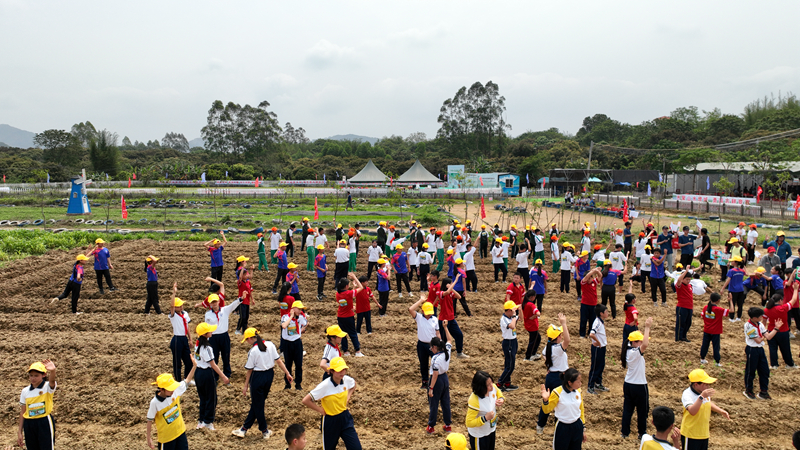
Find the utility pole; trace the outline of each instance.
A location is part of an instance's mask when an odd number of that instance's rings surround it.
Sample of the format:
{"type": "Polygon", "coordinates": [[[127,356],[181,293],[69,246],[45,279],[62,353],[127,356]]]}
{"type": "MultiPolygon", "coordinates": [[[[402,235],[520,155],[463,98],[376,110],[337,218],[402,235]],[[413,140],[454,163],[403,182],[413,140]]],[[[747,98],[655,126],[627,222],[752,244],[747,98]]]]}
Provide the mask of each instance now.
{"type": "Polygon", "coordinates": [[[588,158],[586,173],[586,181],[588,187],[588,181],[590,177],[591,158],[594,144],[593,141],[590,141],[589,157],[588,158]]]}

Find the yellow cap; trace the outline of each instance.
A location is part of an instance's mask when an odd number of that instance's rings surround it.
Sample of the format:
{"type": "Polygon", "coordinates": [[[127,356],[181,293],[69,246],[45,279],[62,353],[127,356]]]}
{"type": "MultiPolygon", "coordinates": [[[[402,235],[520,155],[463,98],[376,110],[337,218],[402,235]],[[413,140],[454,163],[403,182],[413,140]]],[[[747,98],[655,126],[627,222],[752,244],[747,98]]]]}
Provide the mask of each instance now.
{"type": "Polygon", "coordinates": [[[530,228],[530,225],[526,225],[525,228],[526,230],[530,230],[531,226],[530,228]]]}
{"type": "Polygon", "coordinates": [[[589,255],[589,252],[585,250],[580,253],[580,255],[581,257],[589,255]]]}
{"type": "Polygon", "coordinates": [[[40,373],[46,374],[47,370],[43,363],[39,361],[35,362],[29,367],[28,372],[33,371],[42,372],[40,373]]]}
{"type": "Polygon", "coordinates": [[[510,300],[508,301],[506,301],[503,306],[504,310],[510,310],[515,308],[516,307],[516,303],[510,300]]]}
{"type": "Polygon", "coordinates": [[[348,369],[348,367],[342,357],[335,357],[330,361],[329,368],[330,370],[335,372],[339,372],[343,370],[348,369]]]}
{"type": "Polygon", "coordinates": [[[219,302],[220,300],[220,298],[218,294],[211,293],[207,298],[207,300],[209,304],[215,302],[219,302]]]}
{"type": "Polygon", "coordinates": [[[343,337],[347,336],[347,333],[343,332],[340,327],[339,325],[332,325],[326,328],[326,335],[330,336],[343,337]]]}
{"type": "Polygon", "coordinates": [[[517,227],[514,223],[513,225],[512,223],[511,228],[516,229],[517,227]]]}
{"type": "Polygon", "coordinates": [[[243,338],[241,342],[244,343],[248,338],[255,337],[256,334],[258,334],[258,330],[255,328],[250,328],[246,329],[243,335],[243,338]]]}
{"type": "Polygon", "coordinates": [[[246,257],[242,255],[238,257],[237,258],[237,262],[240,262],[249,261],[250,258],[246,257]]]}
{"type": "Polygon", "coordinates": [[[214,245],[219,243],[221,242],[217,239],[215,239],[212,241],[212,245],[214,245]]]}
{"type": "Polygon", "coordinates": [[[173,391],[177,389],[180,385],[174,378],[172,374],[168,373],[163,373],[157,377],[156,382],[150,383],[156,386],[167,391],[173,391]]]}
{"type": "Polygon", "coordinates": [[[301,220],[304,221],[309,221],[309,218],[307,217],[305,217],[301,220]]]}
{"type": "Polygon", "coordinates": [[[287,268],[290,269],[296,268],[298,267],[296,263],[290,262],[292,263],[288,263],[287,268]]]}
{"type": "Polygon", "coordinates": [[[76,260],[79,261],[84,261],[89,259],[89,258],[82,254],[80,254],[76,256],[76,260]]]}
{"type": "Polygon", "coordinates": [[[569,247],[572,245],[568,242],[565,242],[561,245],[564,247],[569,247]]]}
{"type": "Polygon", "coordinates": [[[726,243],[731,244],[736,243],[740,241],[736,238],[732,238],[726,243]]]}
{"type": "Polygon", "coordinates": [[[279,245],[279,247],[284,247],[289,245],[285,242],[280,242],[279,245]]]}
{"type": "Polygon", "coordinates": [[[703,369],[695,369],[689,373],[688,378],[691,383],[704,383],[708,384],[713,383],[718,380],[717,379],[708,375],[703,369]]]}
{"type": "Polygon", "coordinates": [[[763,267],[758,267],[755,271],[755,273],[765,273],[766,271],[767,270],[763,267]]]}
{"type": "Polygon", "coordinates": [[[562,327],[551,324],[547,329],[546,333],[548,338],[552,340],[555,339],[562,334],[563,330],[563,328],[562,327]]]}
{"type": "Polygon", "coordinates": [[[676,269],[682,269],[685,267],[680,263],[676,263],[675,266],[676,269]]]}
{"type": "Polygon", "coordinates": [[[432,303],[428,302],[424,302],[422,305],[422,311],[424,315],[432,315],[434,312],[434,307],[432,303]]]}
{"type": "Polygon", "coordinates": [[[735,256],[731,258],[731,261],[740,262],[742,262],[743,261],[741,257],[739,256],[735,256]]]}
{"type": "Polygon", "coordinates": [[[215,331],[218,327],[218,325],[212,325],[205,322],[201,322],[203,323],[198,324],[196,328],[196,333],[200,336],[207,334],[207,333],[215,331]]]}
{"type": "Polygon", "coordinates": [[[501,238],[497,238],[496,237],[495,242],[501,243],[503,242],[501,238]]]}
{"type": "Polygon", "coordinates": [[[459,223],[459,220],[455,219],[453,219],[453,222],[457,224],[459,223]]]}
{"type": "Polygon", "coordinates": [[[149,255],[146,259],[146,261],[157,261],[160,259],[152,255],[149,255]]]}
{"type": "Polygon", "coordinates": [[[487,228],[486,227],[485,223],[484,225],[481,225],[482,230],[483,229],[487,228]]]}
{"type": "Polygon", "coordinates": [[[319,250],[324,250],[325,246],[322,244],[318,245],[315,247],[319,250]]]}
{"type": "Polygon", "coordinates": [[[449,255],[452,255],[454,252],[454,250],[452,249],[448,249],[446,253],[449,255]]]}
{"type": "Polygon", "coordinates": [[[395,247],[396,250],[403,249],[403,245],[401,244],[397,244],[395,247]]]}
{"type": "Polygon", "coordinates": [[[102,244],[106,242],[103,239],[99,238],[97,239],[96,239],[95,243],[98,244],[102,244]]]}
{"type": "Polygon", "coordinates": [[[337,225],[337,228],[342,228],[343,225],[340,223],[337,225]]]}
{"type": "Polygon", "coordinates": [[[305,308],[302,302],[298,300],[297,300],[293,302],[291,306],[293,308],[305,309],[305,308]]]}
{"type": "Polygon", "coordinates": [[[629,342],[642,341],[644,337],[642,333],[639,331],[634,331],[629,334],[628,339],[629,342]]]}
{"type": "Polygon", "coordinates": [[[184,303],[185,302],[180,299],[181,298],[175,297],[174,302],[174,307],[181,307],[184,303]]]}
{"type": "Polygon", "coordinates": [[[384,221],[380,221],[379,224],[381,226],[386,226],[386,222],[384,221]]]}
{"type": "Polygon", "coordinates": [[[455,259],[455,264],[459,265],[463,263],[464,261],[462,260],[464,259],[459,258],[455,259]]]}
{"type": "Polygon", "coordinates": [[[379,258],[377,262],[377,263],[381,265],[386,264],[387,261],[385,259],[381,258],[379,258]]]}
{"type": "Polygon", "coordinates": [[[422,247],[426,249],[429,248],[429,244],[425,243],[423,243],[422,247]]]}
{"type": "Polygon", "coordinates": [[[535,265],[538,264],[543,264],[543,261],[540,259],[536,259],[534,263],[535,265]]]}
{"type": "Polygon", "coordinates": [[[776,234],[776,236],[785,236],[785,233],[782,231],[778,231],[776,234]]]}
{"type": "Polygon", "coordinates": [[[589,225],[590,227],[590,221],[589,223],[588,221],[583,224],[588,227],[589,225]]]}
{"type": "Polygon", "coordinates": [[[467,450],[467,441],[463,434],[459,433],[449,433],[446,439],[446,450],[467,450]]]}
{"type": "Polygon", "coordinates": [[[555,223],[551,223],[551,227],[554,227],[558,224],[555,223]]]}
{"type": "Polygon", "coordinates": [[[471,220],[466,220],[465,224],[466,223],[467,224],[471,224],[472,223],[471,220]]]}
{"type": "Polygon", "coordinates": [[[648,250],[652,249],[650,245],[646,245],[644,248],[647,250],[648,250]]]}

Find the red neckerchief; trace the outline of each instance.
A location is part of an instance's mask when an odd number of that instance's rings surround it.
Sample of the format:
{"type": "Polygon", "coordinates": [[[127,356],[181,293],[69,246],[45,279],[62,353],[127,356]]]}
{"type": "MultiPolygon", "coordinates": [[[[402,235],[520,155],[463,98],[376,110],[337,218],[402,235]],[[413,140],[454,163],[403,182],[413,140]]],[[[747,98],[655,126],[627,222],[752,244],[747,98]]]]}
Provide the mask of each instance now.
{"type": "Polygon", "coordinates": [[[327,345],[329,345],[336,349],[336,350],[340,357],[341,357],[341,352],[339,348],[339,346],[333,344],[329,341],[328,340],[327,345]]]}
{"type": "Polygon", "coordinates": [[[757,324],[753,324],[751,320],[750,319],[750,324],[754,326],[756,328],[758,335],[759,338],[763,337],[763,336],[760,330],[760,322],[757,324]]]}
{"type": "Polygon", "coordinates": [[[183,314],[183,312],[177,314],[182,318],[184,326],[185,332],[185,336],[189,337],[189,334],[188,323],[185,318],[183,314]]]}

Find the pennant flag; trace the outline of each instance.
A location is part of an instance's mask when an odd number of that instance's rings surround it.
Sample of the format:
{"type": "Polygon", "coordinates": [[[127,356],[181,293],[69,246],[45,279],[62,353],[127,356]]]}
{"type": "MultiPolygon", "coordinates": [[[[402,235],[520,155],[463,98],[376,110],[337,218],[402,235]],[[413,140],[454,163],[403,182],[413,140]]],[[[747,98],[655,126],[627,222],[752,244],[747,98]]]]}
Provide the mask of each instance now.
{"type": "Polygon", "coordinates": [[[797,197],[796,197],[794,209],[794,216],[795,220],[798,220],[798,210],[800,207],[800,196],[799,196],[797,197]]]}
{"type": "Polygon", "coordinates": [[[479,176],[480,185],[483,186],[484,186],[483,179],[482,181],[482,176],[479,176]]]}
{"type": "Polygon", "coordinates": [[[390,187],[391,187],[393,183],[393,179],[390,175],[390,187]]]}
{"type": "Polygon", "coordinates": [[[324,173],[323,176],[323,181],[326,182],[326,173],[324,173]]]}
{"type": "Polygon", "coordinates": [[[586,192],[587,191],[587,187],[585,184],[583,187],[583,192],[586,192]]]}
{"type": "Polygon", "coordinates": [[[637,190],[639,187],[639,183],[637,180],[636,184],[637,190]]]}
{"type": "Polygon", "coordinates": [[[760,201],[760,196],[763,192],[762,187],[759,185],[757,190],[757,194],[756,199],[758,204],[760,201]]]}
{"type": "Polygon", "coordinates": [[[6,181],[6,176],[4,173],[3,178],[3,183],[7,182],[6,181]]]}
{"type": "Polygon", "coordinates": [[[255,187],[258,188],[259,186],[259,178],[258,176],[255,180],[255,187]]]}
{"type": "Polygon", "coordinates": [[[543,177],[542,180],[542,186],[541,186],[543,190],[545,187],[546,181],[546,177],[543,177]]]}
{"type": "Polygon", "coordinates": [[[526,174],[526,184],[528,184],[529,186],[530,182],[529,174],[530,173],[526,174]]]}
{"type": "Polygon", "coordinates": [[[127,219],[128,215],[128,213],[125,200],[124,201],[124,196],[125,195],[121,196],[121,213],[122,219],[127,219]]]}
{"type": "Polygon", "coordinates": [[[205,183],[206,181],[206,174],[204,171],[201,175],[201,182],[205,183]]]}
{"type": "Polygon", "coordinates": [[[484,219],[486,218],[486,214],[485,207],[484,198],[485,197],[481,196],[481,218],[484,219]]]}
{"type": "Polygon", "coordinates": [[[134,171],[132,179],[134,180],[138,179],[136,178],[136,174],[134,171]]]}
{"type": "Polygon", "coordinates": [[[50,181],[50,176],[48,171],[47,176],[47,182],[49,185],[50,181]]]}
{"type": "Polygon", "coordinates": [[[225,176],[227,179],[228,177],[228,172],[226,169],[225,176]]]}
{"type": "Polygon", "coordinates": [[[649,182],[648,181],[647,194],[648,197],[651,196],[651,187],[649,182]]]}
{"type": "Polygon", "coordinates": [[[710,178],[711,177],[707,176],[707,190],[710,190],[711,189],[710,182],[710,178]]]}
{"type": "Polygon", "coordinates": [[[623,220],[624,222],[628,222],[629,218],[629,210],[628,201],[627,199],[623,199],[623,220]]]}
{"type": "Polygon", "coordinates": [[[318,208],[317,197],[315,197],[314,210],[314,220],[319,220],[319,212],[318,208]]]}
{"type": "Polygon", "coordinates": [[[663,178],[661,173],[659,173],[659,182],[663,182],[663,178]]]}
{"type": "Polygon", "coordinates": [[[129,176],[128,185],[128,186],[126,187],[131,188],[131,179],[129,176]]]}

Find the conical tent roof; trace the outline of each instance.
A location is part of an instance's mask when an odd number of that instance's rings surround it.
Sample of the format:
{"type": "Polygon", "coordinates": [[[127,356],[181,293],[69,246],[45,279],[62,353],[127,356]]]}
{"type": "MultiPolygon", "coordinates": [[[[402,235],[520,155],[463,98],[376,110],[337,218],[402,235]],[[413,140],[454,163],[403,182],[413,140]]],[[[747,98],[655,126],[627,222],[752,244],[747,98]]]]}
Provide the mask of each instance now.
{"type": "Polygon", "coordinates": [[[371,159],[370,159],[363,169],[357,174],[348,180],[349,182],[360,183],[381,183],[385,182],[388,177],[376,167],[371,159]]]}
{"type": "Polygon", "coordinates": [[[426,183],[443,182],[439,178],[430,173],[420,162],[419,160],[416,160],[413,166],[396,180],[399,182],[408,183],[426,183]]]}

